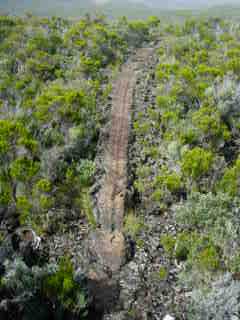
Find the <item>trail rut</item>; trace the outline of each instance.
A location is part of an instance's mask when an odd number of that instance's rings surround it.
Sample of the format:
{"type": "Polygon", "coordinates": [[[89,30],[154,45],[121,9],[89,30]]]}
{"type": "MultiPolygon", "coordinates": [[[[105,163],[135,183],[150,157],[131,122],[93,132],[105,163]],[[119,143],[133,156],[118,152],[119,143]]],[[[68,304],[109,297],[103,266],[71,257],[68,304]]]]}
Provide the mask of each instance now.
{"type": "Polygon", "coordinates": [[[148,59],[153,51],[153,48],[141,48],[136,53],[135,58],[123,65],[121,72],[113,85],[112,99],[111,122],[108,138],[104,147],[104,152],[102,162],[105,168],[105,173],[102,180],[102,185],[96,197],[96,207],[98,214],[97,223],[99,227],[92,236],[90,246],[90,250],[93,255],[97,256],[102,265],[106,266],[113,272],[119,270],[123,262],[125,254],[125,246],[124,237],[122,232],[123,226],[125,206],[125,201],[128,179],[127,175],[128,161],[128,147],[131,124],[131,110],[133,103],[134,90],[137,79],[137,73],[141,68],[141,64],[146,64],[148,59]]]}
{"type": "Polygon", "coordinates": [[[120,74],[114,85],[111,118],[111,127],[109,135],[109,139],[104,156],[103,162],[106,164],[106,173],[104,178],[102,187],[98,195],[97,208],[99,211],[99,223],[102,229],[109,232],[117,231],[121,231],[123,226],[124,208],[124,204],[127,185],[127,167],[128,143],[130,130],[131,116],[131,111],[133,96],[136,80],[136,71],[147,58],[152,50],[148,48],[142,48],[137,53],[134,62],[124,65],[120,74]]]}

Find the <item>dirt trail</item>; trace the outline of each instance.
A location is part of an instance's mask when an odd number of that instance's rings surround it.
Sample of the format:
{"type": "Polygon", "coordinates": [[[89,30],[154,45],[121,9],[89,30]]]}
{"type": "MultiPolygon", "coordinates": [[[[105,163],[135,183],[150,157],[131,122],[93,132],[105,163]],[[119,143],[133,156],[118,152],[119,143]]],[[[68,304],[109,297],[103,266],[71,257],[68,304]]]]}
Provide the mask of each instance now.
{"type": "Polygon", "coordinates": [[[89,247],[93,255],[97,256],[101,264],[106,266],[114,272],[119,270],[123,262],[125,255],[125,246],[124,237],[122,232],[124,216],[124,208],[128,179],[127,175],[128,157],[128,148],[131,120],[131,109],[133,102],[134,90],[137,79],[137,71],[141,70],[141,65],[146,64],[149,58],[153,52],[153,48],[143,48],[138,50],[134,58],[129,61],[123,66],[121,71],[113,86],[112,97],[113,95],[111,117],[111,124],[102,161],[105,167],[105,174],[102,180],[102,185],[100,190],[96,196],[97,201],[96,205],[98,213],[98,225],[100,226],[92,235],[89,247]]]}
{"type": "Polygon", "coordinates": [[[152,50],[148,48],[141,48],[136,54],[135,60],[129,64],[129,62],[124,65],[120,74],[114,85],[113,94],[111,121],[111,128],[109,134],[109,141],[104,156],[103,162],[106,166],[106,173],[104,178],[102,187],[98,195],[97,207],[99,211],[99,223],[102,229],[109,232],[117,231],[121,231],[123,224],[125,195],[127,186],[127,168],[128,142],[130,129],[132,100],[136,81],[136,70],[140,68],[142,63],[144,63],[152,50]]]}

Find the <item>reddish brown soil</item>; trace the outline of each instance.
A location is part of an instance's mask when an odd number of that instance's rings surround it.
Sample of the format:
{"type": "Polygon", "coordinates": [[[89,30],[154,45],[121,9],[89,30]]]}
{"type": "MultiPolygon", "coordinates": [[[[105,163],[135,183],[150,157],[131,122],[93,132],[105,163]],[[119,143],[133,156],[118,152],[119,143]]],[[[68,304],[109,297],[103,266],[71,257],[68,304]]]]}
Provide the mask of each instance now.
{"type": "Polygon", "coordinates": [[[98,195],[97,207],[100,213],[100,222],[101,228],[109,232],[116,230],[121,231],[123,225],[125,194],[126,194],[127,182],[128,145],[131,117],[131,111],[133,95],[136,79],[136,69],[140,69],[141,63],[145,62],[152,49],[144,48],[138,51],[134,62],[125,64],[119,76],[114,85],[111,120],[111,127],[109,135],[109,139],[104,156],[103,162],[106,166],[107,171],[103,183],[102,187],[98,195]]]}
{"type": "Polygon", "coordinates": [[[92,245],[93,251],[96,251],[102,262],[114,271],[119,269],[124,256],[124,238],[122,232],[124,217],[124,205],[128,179],[127,175],[128,155],[128,148],[131,119],[131,110],[133,102],[134,91],[137,75],[137,70],[141,70],[141,65],[147,62],[147,59],[154,49],[143,48],[138,50],[133,62],[128,62],[123,66],[121,71],[113,86],[113,96],[111,118],[111,126],[109,134],[109,139],[106,145],[103,162],[106,169],[106,173],[103,179],[102,186],[97,196],[97,209],[99,213],[99,219],[98,224],[100,227],[95,233],[92,245]]]}

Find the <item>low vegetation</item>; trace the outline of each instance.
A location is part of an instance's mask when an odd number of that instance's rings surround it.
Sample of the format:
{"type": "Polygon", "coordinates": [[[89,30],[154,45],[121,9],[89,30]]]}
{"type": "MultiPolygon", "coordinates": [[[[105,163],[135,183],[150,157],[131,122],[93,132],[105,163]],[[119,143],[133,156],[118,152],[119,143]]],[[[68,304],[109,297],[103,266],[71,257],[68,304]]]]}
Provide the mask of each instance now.
{"type": "MultiPolygon", "coordinates": [[[[110,22],[100,15],[92,18],[88,15],[75,21],[56,17],[42,18],[28,14],[24,17],[0,16],[0,185],[1,243],[4,251],[7,244],[8,235],[19,227],[29,228],[48,241],[49,237],[57,233],[59,237],[72,217],[77,217],[86,227],[95,228],[96,222],[91,201],[90,192],[96,170],[95,161],[96,149],[100,129],[106,116],[102,112],[102,106],[107,103],[107,98],[111,90],[111,82],[116,73],[129,54],[144,42],[151,41],[153,35],[152,31],[159,23],[158,19],[152,18],[146,21],[129,21],[125,18],[110,22]],[[10,230],[5,226],[10,224],[10,230]]],[[[83,285],[75,282],[75,271],[71,261],[65,257],[57,257],[58,263],[50,263],[53,257],[48,257],[44,265],[35,264],[29,266],[19,253],[9,261],[1,257],[0,266],[2,279],[1,298],[14,305],[15,317],[26,319],[60,319],[72,317],[84,319],[87,313],[88,297],[83,285]],[[41,307],[38,314],[38,307],[38,303],[41,307]]],[[[130,232],[138,232],[138,228],[130,232]]]]}
{"type": "Polygon", "coordinates": [[[189,309],[189,319],[226,319],[234,315],[235,311],[239,312],[239,305],[234,302],[233,292],[237,292],[239,286],[233,279],[235,274],[239,269],[238,261],[240,245],[238,237],[239,230],[239,134],[239,51],[238,38],[240,34],[239,26],[219,19],[189,19],[181,26],[167,26],[159,52],[159,63],[156,69],[156,102],[136,114],[134,128],[136,140],[141,150],[141,157],[137,163],[135,188],[143,204],[149,211],[149,202],[144,200],[151,198],[156,212],[172,215],[179,231],[175,234],[170,232],[160,236],[160,244],[168,260],[182,266],[178,275],[178,280],[182,288],[192,291],[192,298],[189,309]],[[222,294],[217,294],[217,286],[221,286],[222,294]],[[228,307],[231,303],[235,305],[231,311],[228,307]],[[231,288],[231,294],[227,288],[231,288]]]}
{"type": "MultiPolygon", "coordinates": [[[[175,226],[160,234],[153,242],[163,255],[163,259],[152,274],[153,280],[163,284],[171,274],[168,269],[172,266],[177,267],[177,284],[181,291],[188,291],[188,319],[200,320],[213,319],[233,319],[240,311],[239,298],[240,250],[239,229],[240,161],[239,149],[240,133],[240,94],[239,90],[240,72],[240,29],[239,24],[217,18],[203,19],[187,19],[181,24],[161,25],[158,18],[151,17],[144,21],[128,20],[124,17],[110,22],[100,15],[92,18],[88,15],[75,21],[61,18],[38,18],[29,14],[23,17],[0,15],[0,240],[0,292],[2,300],[10,302],[20,319],[86,319],[90,301],[84,281],[79,281],[71,259],[63,253],[53,264],[50,257],[29,264],[27,258],[9,248],[9,238],[19,227],[32,229],[45,240],[64,229],[64,218],[77,217],[88,230],[98,227],[91,198],[91,191],[96,173],[95,159],[99,134],[106,115],[102,111],[111,90],[111,82],[123,63],[138,47],[162,38],[157,53],[159,61],[153,76],[154,88],[149,88],[154,100],[144,107],[136,106],[133,124],[134,143],[140,151],[135,160],[133,188],[136,202],[133,209],[126,212],[123,231],[133,246],[133,251],[144,247],[145,235],[151,228],[146,223],[144,214],[161,218],[170,216],[175,226]]],[[[129,310],[129,317],[135,319],[135,308],[129,310]]]]}

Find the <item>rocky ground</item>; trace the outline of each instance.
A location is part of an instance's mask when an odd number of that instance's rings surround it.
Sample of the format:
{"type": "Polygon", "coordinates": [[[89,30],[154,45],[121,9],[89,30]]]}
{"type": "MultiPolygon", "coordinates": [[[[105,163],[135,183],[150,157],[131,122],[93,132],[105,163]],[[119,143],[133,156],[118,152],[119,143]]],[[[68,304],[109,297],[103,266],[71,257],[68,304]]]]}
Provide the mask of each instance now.
{"type": "MultiPolygon", "coordinates": [[[[179,319],[186,319],[185,315],[186,303],[185,293],[178,287],[176,277],[181,267],[175,261],[171,261],[164,253],[164,251],[160,244],[160,236],[166,233],[176,235],[176,225],[174,217],[174,210],[160,214],[158,210],[152,206],[147,206],[145,199],[139,199],[135,193],[132,183],[134,179],[134,171],[141,158],[141,147],[133,133],[129,145],[129,187],[128,194],[130,207],[134,203],[135,209],[138,213],[138,215],[144,217],[144,225],[134,245],[134,257],[125,265],[122,268],[119,275],[120,283],[120,297],[115,312],[104,316],[104,320],[137,319],[141,320],[154,319],[162,319],[166,320],[179,319]]],[[[155,94],[156,86],[154,76],[154,69],[158,59],[153,55],[151,62],[151,66],[147,65],[143,69],[138,71],[138,79],[134,97],[134,103],[133,122],[136,115],[140,112],[145,112],[150,105],[155,105],[155,94]]]]}

